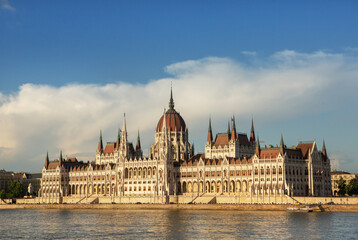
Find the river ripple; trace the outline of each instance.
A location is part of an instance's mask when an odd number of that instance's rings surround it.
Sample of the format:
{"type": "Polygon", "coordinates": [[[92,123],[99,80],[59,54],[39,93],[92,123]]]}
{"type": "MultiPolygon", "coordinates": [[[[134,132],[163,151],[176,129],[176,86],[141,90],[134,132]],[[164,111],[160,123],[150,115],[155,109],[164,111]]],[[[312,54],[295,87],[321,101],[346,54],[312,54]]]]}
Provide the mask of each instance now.
{"type": "Polygon", "coordinates": [[[358,239],[357,225],[358,221],[358,213],[303,213],[266,211],[202,210],[126,210],[118,209],[110,210],[106,209],[66,210],[31,210],[19,209],[15,210],[0,210],[0,239],[131,239],[306,239],[358,239]]]}

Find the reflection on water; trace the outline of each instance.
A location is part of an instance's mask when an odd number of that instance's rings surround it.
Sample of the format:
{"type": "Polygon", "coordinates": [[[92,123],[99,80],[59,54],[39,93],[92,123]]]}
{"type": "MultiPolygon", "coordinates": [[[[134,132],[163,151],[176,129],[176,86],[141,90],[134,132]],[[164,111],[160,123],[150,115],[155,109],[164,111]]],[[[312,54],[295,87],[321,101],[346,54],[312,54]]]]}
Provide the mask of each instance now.
{"type": "Polygon", "coordinates": [[[358,219],[358,213],[305,213],[250,211],[198,210],[102,210],[0,210],[0,238],[5,239],[23,238],[28,239],[136,239],[214,239],[288,239],[328,239],[355,239],[358,235],[357,225],[358,219]]]}

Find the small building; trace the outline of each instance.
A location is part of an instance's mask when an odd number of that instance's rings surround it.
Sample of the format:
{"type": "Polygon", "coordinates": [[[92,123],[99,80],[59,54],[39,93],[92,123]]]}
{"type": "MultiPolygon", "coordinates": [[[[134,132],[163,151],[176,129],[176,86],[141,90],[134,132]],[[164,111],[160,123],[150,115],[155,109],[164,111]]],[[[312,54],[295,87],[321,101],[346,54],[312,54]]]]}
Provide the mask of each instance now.
{"type": "Polygon", "coordinates": [[[36,173],[23,173],[22,176],[22,180],[24,192],[26,193],[28,192],[28,188],[29,184],[31,184],[33,192],[36,193],[40,190],[41,187],[41,183],[42,173],[40,172],[36,173]]]}
{"type": "Polygon", "coordinates": [[[355,179],[355,178],[358,179],[358,174],[356,173],[351,173],[343,171],[332,171],[331,174],[332,192],[333,197],[334,196],[338,196],[338,190],[339,192],[338,186],[338,182],[341,178],[346,181],[346,184],[348,184],[350,180],[355,179]]]}

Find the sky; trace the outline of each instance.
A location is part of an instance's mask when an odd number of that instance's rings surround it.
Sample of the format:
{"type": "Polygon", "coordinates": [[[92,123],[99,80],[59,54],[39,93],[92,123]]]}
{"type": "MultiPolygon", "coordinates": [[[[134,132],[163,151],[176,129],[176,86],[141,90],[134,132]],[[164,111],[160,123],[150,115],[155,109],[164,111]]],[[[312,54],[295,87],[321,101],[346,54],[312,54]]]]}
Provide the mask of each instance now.
{"type": "Polygon", "coordinates": [[[203,152],[207,134],[209,115],[212,120],[213,133],[226,132],[228,119],[234,114],[238,132],[249,133],[252,117],[262,145],[279,144],[281,133],[287,146],[297,145],[299,141],[315,141],[320,150],[324,139],[333,168],[358,173],[358,159],[356,153],[358,130],[357,126],[358,118],[358,2],[351,1],[93,1],[0,0],[0,169],[15,171],[41,171],[47,150],[51,160],[57,159],[62,149],[64,156],[76,156],[79,160],[90,161],[94,160],[100,129],[105,141],[114,141],[126,113],[129,141],[135,141],[139,129],[144,154],[148,153],[148,146],[154,142],[154,130],[164,110],[168,106],[171,84],[173,88],[175,108],[183,117],[189,130],[190,142],[194,143],[196,152],[203,152]]]}

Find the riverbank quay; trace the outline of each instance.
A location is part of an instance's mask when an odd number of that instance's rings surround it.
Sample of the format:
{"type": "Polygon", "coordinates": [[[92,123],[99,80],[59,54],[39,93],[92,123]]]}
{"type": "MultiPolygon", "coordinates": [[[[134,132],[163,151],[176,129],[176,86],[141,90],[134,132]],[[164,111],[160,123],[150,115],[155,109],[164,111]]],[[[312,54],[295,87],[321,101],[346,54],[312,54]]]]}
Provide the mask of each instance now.
{"type": "MultiPolygon", "coordinates": [[[[300,206],[289,204],[2,204],[0,206],[0,210],[5,209],[58,209],[62,210],[81,209],[107,209],[130,210],[154,210],[158,209],[175,210],[227,210],[250,211],[287,211],[287,208],[296,208],[300,206]]],[[[311,206],[314,212],[358,212],[358,205],[317,205],[315,206],[311,206]]]]}

